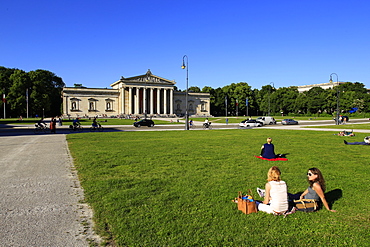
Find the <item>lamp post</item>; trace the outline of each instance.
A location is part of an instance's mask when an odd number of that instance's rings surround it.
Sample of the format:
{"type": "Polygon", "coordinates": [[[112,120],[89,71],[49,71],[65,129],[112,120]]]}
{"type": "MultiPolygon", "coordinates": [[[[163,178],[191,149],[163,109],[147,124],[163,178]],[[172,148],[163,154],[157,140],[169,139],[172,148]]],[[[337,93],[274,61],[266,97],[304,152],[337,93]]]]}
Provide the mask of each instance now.
{"type": "MultiPolygon", "coordinates": [[[[336,96],[337,103],[336,110],[336,120],[335,118],[336,125],[339,125],[339,90],[337,87],[336,96]]],[[[337,86],[339,86],[339,84],[338,75],[336,73],[332,73],[330,76],[330,78],[329,82],[332,83],[333,83],[333,90],[334,88],[334,84],[332,79],[332,75],[335,75],[337,80],[337,86]]]]}
{"type": "MultiPolygon", "coordinates": [[[[270,101],[271,95],[271,87],[269,87],[269,107],[268,116],[270,116],[270,110],[271,104],[270,103],[271,99],[270,101]]],[[[271,85],[271,83],[273,88],[274,88],[274,84],[275,83],[271,82],[268,84],[271,85]]]]}
{"type": "Polygon", "coordinates": [[[186,69],[186,88],[185,107],[185,130],[189,130],[188,112],[188,57],[189,56],[185,55],[183,57],[183,63],[181,67],[183,69],[187,68],[186,69]],[[185,57],[186,59],[186,66],[185,63],[185,57]]]}
{"type": "Polygon", "coordinates": [[[26,105],[27,109],[27,120],[29,116],[29,104],[28,95],[29,97],[28,87],[26,90],[26,101],[27,107],[26,105]]]}

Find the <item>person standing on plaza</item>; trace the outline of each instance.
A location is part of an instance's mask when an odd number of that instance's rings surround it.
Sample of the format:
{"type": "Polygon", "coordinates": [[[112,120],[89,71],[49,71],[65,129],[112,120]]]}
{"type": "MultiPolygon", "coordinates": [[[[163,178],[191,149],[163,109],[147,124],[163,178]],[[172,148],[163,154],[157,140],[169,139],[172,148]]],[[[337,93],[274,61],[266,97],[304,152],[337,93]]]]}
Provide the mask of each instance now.
{"type": "Polygon", "coordinates": [[[56,120],[53,116],[51,119],[50,126],[51,133],[54,133],[55,135],[56,131],[56,120]]]}

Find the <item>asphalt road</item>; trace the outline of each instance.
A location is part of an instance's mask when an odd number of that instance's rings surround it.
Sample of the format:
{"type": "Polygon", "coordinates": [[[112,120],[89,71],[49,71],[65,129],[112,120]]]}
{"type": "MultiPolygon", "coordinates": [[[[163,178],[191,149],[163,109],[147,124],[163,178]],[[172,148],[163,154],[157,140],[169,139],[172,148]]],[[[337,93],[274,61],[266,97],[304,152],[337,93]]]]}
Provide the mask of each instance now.
{"type": "MultiPolygon", "coordinates": [[[[185,130],[185,123],[179,124],[156,125],[153,127],[145,127],[137,128],[131,125],[103,125],[104,129],[104,132],[109,131],[136,131],[177,130],[185,130]]],[[[34,135],[34,125],[25,126],[27,125],[20,125],[6,126],[2,125],[0,128],[0,136],[29,135],[34,135]]],[[[302,127],[307,127],[301,129],[309,130],[306,128],[311,126],[326,125],[334,125],[334,120],[322,120],[316,121],[314,118],[313,120],[299,121],[300,125],[282,125],[279,123],[275,125],[266,125],[261,128],[278,128],[299,129],[302,127]]],[[[233,124],[217,123],[212,123],[213,129],[234,129],[238,128],[238,123],[233,124]]],[[[67,134],[80,133],[82,132],[72,132],[67,128],[69,127],[65,125],[61,127],[57,125],[57,134],[67,134]]],[[[353,124],[370,123],[370,119],[353,119],[347,124],[353,124]]],[[[202,122],[195,122],[195,130],[202,130],[202,122]]],[[[82,133],[89,133],[90,131],[90,126],[84,126],[82,133]]],[[[329,129],[313,129],[311,130],[324,131],[340,131],[337,129],[329,129]]],[[[342,125],[344,130],[347,125],[342,125]]],[[[356,132],[361,132],[360,129],[356,132]]]]}

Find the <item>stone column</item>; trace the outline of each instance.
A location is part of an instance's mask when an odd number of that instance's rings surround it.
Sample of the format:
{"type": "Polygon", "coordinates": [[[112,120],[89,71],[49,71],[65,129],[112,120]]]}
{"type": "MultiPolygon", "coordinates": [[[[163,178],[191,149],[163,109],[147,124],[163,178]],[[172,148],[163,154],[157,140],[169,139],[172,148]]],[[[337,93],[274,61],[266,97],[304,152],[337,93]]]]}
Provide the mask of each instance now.
{"type": "Polygon", "coordinates": [[[125,88],[123,85],[121,89],[121,95],[122,93],[121,98],[122,102],[121,103],[121,114],[125,114],[125,88]]]}
{"type": "Polygon", "coordinates": [[[139,114],[139,93],[140,89],[137,87],[135,87],[136,94],[135,95],[135,101],[134,110],[134,114],[139,114]]]}
{"type": "Polygon", "coordinates": [[[139,110],[140,104],[140,88],[138,87],[136,87],[135,102],[135,111],[134,109],[135,114],[140,114],[139,110]]]}
{"type": "Polygon", "coordinates": [[[171,89],[170,92],[170,103],[169,101],[170,105],[170,113],[172,116],[173,112],[173,89],[171,89]]]}
{"type": "Polygon", "coordinates": [[[145,86],[142,90],[143,90],[143,100],[142,98],[143,105],[143,114],[147,113],[147,94],[146,96],[147,92],[146,92],[147,90],[145,86]]]}
{"type": "Polygon", "coordinates": [[[150,114],[153,114],[154,113],[153,110],[154,101],[153,96],[153,90],[155,89],[151,88],[150,89],[150,114]]]}
{"type": "Polygon", "coordinates": [[[160,105],[161,107],[160,100],[161,102],[160,97],[160,90],[162,89],[158,88],[157,89],[157,114],[161,114],[160,108],[161,110],[160,105]]]}
{"type": "Polygon", "coordinates": [[[128,113],[131,114],[132,114],[132,87],[129,87],[129,94],[128,99],[129,97],[128,102],[128,113]]]}
{"type": "Polygon", "coordinates": [[[65,103],[65,109],[64,113],[68,116],[69,112],[68,105],[68,100],[69,96],[66,96],[64,97],[66,105],[65,103]]]}
{"type": "Polygon", "coordinates": [[[164,114],[167,114],[167,89],[164,89],[164,114]]]}

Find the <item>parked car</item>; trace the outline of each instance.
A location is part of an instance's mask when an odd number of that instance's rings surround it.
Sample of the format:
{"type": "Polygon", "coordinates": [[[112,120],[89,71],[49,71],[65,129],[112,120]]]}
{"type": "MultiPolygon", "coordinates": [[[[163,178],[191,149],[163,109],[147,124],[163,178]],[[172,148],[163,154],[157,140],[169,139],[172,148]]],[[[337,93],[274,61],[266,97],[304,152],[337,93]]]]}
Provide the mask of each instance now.
{"type": "Polygon", "coordinates": [[[285,119],[280,122],[284,125],[298,125],[298,121],[291,119],[285,119]]]}
{"type": "Polygon", "coordinates": [[[272,117],[267,116],[263,117],[259,117],[258,116],[257,121],[263,123],[263,125],[269,125],[276,124],[276,120],[272,117]]]}
{"type": "Polygon", "coordinates": [[[136,127],[146,126],[148,127],[152,127],[156,124],[153,123],[155,122],[149,119],[143,119],[141,120],[136,122],[135,121],[133,125],[136,127]]]}
{"type": "Polygon", "coordinates": [[[242,120],[240,124],[239,122],[239,128],[254,127],[259,127],[263,126],[263,123],[260,122],[256,120],[244,120],[243,122],[242,120]]]}

